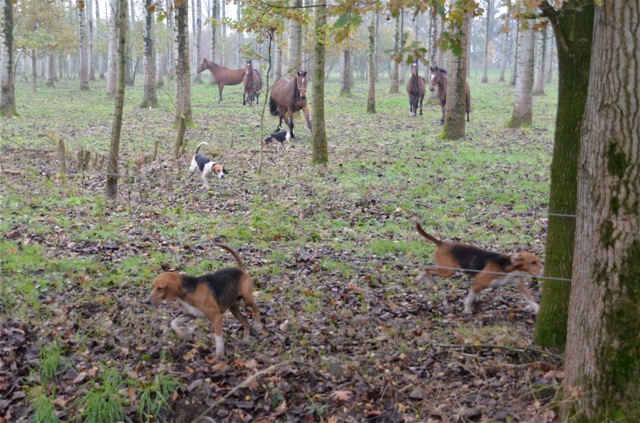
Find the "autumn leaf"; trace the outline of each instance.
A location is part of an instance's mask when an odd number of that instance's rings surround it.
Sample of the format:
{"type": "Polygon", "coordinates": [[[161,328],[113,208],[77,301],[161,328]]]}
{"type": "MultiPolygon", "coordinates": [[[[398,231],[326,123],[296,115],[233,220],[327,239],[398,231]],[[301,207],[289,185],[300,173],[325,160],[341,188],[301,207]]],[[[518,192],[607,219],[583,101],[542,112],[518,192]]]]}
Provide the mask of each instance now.
{"type": "Polygon", "coordinates": [[[339,401],[344,402],[350,400],[354,394],[350,391],[346,390],[336,390],[331,393],[331,398],[335,400],[341,402],[339,401]]]}

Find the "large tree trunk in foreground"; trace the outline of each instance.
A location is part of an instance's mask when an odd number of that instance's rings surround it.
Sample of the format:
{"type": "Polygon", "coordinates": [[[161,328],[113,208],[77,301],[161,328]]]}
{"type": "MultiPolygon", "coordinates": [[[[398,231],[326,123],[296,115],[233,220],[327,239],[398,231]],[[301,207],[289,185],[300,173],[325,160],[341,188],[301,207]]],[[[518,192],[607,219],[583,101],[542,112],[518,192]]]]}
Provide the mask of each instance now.
{"type": "Polygon", "coordinates": [[[128,22],[127,15],[127,0],[117,0],[116,36],[117,42],[117,87],[115,95],[115,111],[112,126],[110,145],[110,151],[108,163],[108,168],[106,192],[108,198],[116,198],[118,191],[118,167],[120,139],[123,117],[123,110],[125,91],[126,46],[126,38],[128,22]]]}
{"type": "Polygon", "coordinates": [[[578,186],[578,210],[573,271],[574,278],[570,301],[564,388],[565,421],[594,422],[640,422],[640,147],[640,101],[638,63],[638,50],[630,47],[640,45],[640,3],[636,1],[605,0],[603,6],[596,8],[588,95],[582,134],[578,186]]]}
{"type": "Polygon", "coordinates": [[[540,31],[537,42],[537,50],[535,60],[536,65],[535,66],[533,91],[533,95],[545,95],[544,88],[544,78],[546,59],[547,29],[543,29],[545,30],[540,31]]]}
{"type": "MultiPolygon", "coordinates": [[[[562,9],[558,12],[549,6],[542,9],[544,14],[549,18],[556,35],[559,65],[558,100],[551,171],[548,229],[545,256],[545,277],[552,278],[545,281],[534,336],[536,343],[544,347],[564,349],[566,339],[569,297],[571,288],[569,281],[572,277],[572,267],[574,247],[576,205],[577,201],[577,168],[580,146],[580,132],[583,120],[589,77],[594,8],[592,0],[580,0],[582,6],[572,13],[562,9]]],[[[571,2],[574,6],[579,3],[571,2]]]]}

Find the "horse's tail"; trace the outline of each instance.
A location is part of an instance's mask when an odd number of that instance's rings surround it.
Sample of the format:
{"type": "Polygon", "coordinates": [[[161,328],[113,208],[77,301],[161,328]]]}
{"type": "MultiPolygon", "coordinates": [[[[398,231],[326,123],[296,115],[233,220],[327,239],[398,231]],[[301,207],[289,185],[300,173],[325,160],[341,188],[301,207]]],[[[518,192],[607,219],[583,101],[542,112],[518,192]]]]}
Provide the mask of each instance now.
{"type": "Polygon", "coordinates": [[[269,105],[270,109],[270,113],[274,116],[279,116],[278,109],[276,102],[272,99],[274,98],[270,98],[269,105]]]}

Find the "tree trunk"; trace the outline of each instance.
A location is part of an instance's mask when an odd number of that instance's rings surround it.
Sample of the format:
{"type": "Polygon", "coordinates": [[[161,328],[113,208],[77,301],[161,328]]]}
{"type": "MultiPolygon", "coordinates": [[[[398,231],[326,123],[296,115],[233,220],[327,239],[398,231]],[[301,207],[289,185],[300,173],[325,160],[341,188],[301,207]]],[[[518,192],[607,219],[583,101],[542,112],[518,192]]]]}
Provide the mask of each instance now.
{"type": "Polygon", "coordinates": [[[507,127],[514,128],[518,128],[531,125],[532,121],[532,109],[533,104],[532,93],[534,65],[534,55],[535,39],[532,27],[518,33],[518,53],[517,64],[518,72],[516,82],[514,106],[511,120],[507,123],[507,127]]]}
{"type": "Polygon", "coordinates": [[[395,18],[394,35],[394,47],[392,58],[391,67],[392,65],[391,71],[390,88],[389,93],[399,93],[399,63],[397,58],[400,53],[401,34],[400,33],[400,18],[399,16],[395,18]]]}
{"type": "MultiPolygon", "coordinates": [[[[195,64],[196,70],[198,65],[202,62],[201,52],[202,26],[202,0],[196,0],[195,11],[194,10],[196,24],[195,29],[195,64]]],[[[202,74],[196,71],[194,83],[198,84],[202,84],[202,74]]]]}
{"type": "Polygon", "coordinates": [[[603,5],[596,8],[588,95],[583,123],[578,181],[578,207],[573,272],[574,277],[570,303],[564,388],[564,421],[613,422],[640,422],[640,308],[640,138],[638,132],[640,109],[640,76],[637,71],[637,50],[630,47],[640,45],[640,4],[636,1],[604,0],[603,5]]]}
{"type": "Polygon", "coordinates": [[[511,8],[510,3],[507,7],[507,14],[505,18],[505,38],[503,48],[503,59],[501,65],[501,69],[499,78],[499,82],[504,82],[504,77],[506,69],[508,65],[512,50],[512,38],[510,26],[511,18],[511,8]]]}
{"type": "MultiPolygon", "coordinates": [[[[243,62],[242,51],[243,43],[244,45],[243,38],[243,31],[236,31],[236,63],[238,68],[242,68],[246,65],[243,62]]],[[[236,7],[237,13],[236,21],[240,22],[242,18],[242,7],[236,7]]]]}
{"type": "Polygon", "coordinates": [[[492,9],[492,0],[487,0],[486,21],[485,45],[483,61],[483,72],[481,80],[482,83],[488,83],[488,65],[489,47],[491,35],[491,16],[493,12],[492,9]]]}
{"type": "Polygon", "coordinates": [[[352,63],[351,48],[346,48],[343,52],[344,61],[343,65],[342,74],[342,79],[341,83],[340,96],[350,97],[352,95],[351,88],[353,84],[353,68],[352,63]]]}
{"type": "MultiPolygon", "coordinates": [[[[125,54],[127,54],[129,60],[126,61],[125,76],[125,84],[133,88],[135,80],[135,66],[136,60],[134,60],[136,53],[136,45],[130,37],[127,41],[127,50],[125,54]]],[[[133,33],[135,26],[135,6],[133,0],[129,3],[130,7],[130,13],[128,25],[129,25],[128,29],[129,33],[133,33]]]]}
{"type": "Polygon", "coordinates": [[[158,50],[156,50],[156,73],[157,71],[156,80],[156,87],[162,87],[164,84],[164,69],[165,71],[164,62],[165,64],[164,54],[162,53],[158,50]]]}
{"type": "Polygon", "coordinates": [[[91,81],[95,81],[94,51],[94,31],[93,8],[94,0],[87,0],[87,17],[88,39],[88,79],[91,81]]]}
{"type": "MultiPolygon", "coordinates": [[[[465,137],[466,93],[466,81],[467,45],[469,13],[464,13],[460,21],[456,23],[452,22],[450,30],[459,41],[463,50],[459,56],[452,55],[450,60],[446,107],[443,134],[443,138],[453,140],[459,139],[465,137]]],[[[454,7],[461,11],[466,10],[467,0],[460,0],[454,3],[454,7]]]]}
{"type": "Polygon", "coordinates": [[[374,12],[369,15],[371,20],[369,24],[368,31],[368,88],[367,109],[367,113],[376,113],[375,86],[376,86],[375,69],[376,65],[375,61],[376,57],[376,19],[378,12],[374,12]]]}
{"type": "MultiPolygon", "coordinates": [[[[297,71],[301,70],[302,60],[302,29],[300,24],[296,22],[291,22],[289,32],[287,73],[291,75],[295,75],[297,71]]],[[[294,5],[297,9],[302,7],[302,0],[295,0],[294,5]]]]}
{"type": "Polygon", "coordinates": [[[220,65],[225,66],[226,62],[226,24],[224,23],[226,19],[226,0],[221,0],[220,13],[221,20],[220,31],[220,43],[221,47],[220,58],[220,65]]]}
{"type": "Polygon", "coordinates": [[[512,71],[510,81],[510,85],[515,86],[516,84],[518,68],[518,64],[520,53],[519,48],[521,35],[520,30],[520,21],[516,19],[516,30],[514,34],[514,54],[511,56],[513,61],[512,66],[512,71]]]}
{"type": "Polygon", "coordinates": [[[107,94],[111,97],[115,96],[116,92],[118,77],[117,51],[118,43],[117,32],[118,34],[118,15],[117,11],[118,5],[118,0],[110,0],[109,29],[108,67],[107,80],[107,94]]]}
{"type": "Polygon", "coordinates": [[[313,103],[312,118],[313,125],[312,130],[312,162],[317,164],[328,162],[328,152],[327,139],[325,125],[324,100],[324,80],[326,43],[328,34],[326,34],[327,13],[326,0],[316,0],[315,27],[314,57],[316,62],[314,66],[314,76],[312,80],[313,103]]]}
{"type": "MultiPolygon", "coordinates": [[[[547,58],[548,56],[548,66],[546,72],[546,83],[551,83],[552,81],[552,76],[553,64],[555,55],[553,53],[553,46],[555,45],[552,40],[550,40],[552,41],[547,43],[548,47],[547,58]]],[[[554,37],[553,32],[552,34],[548,34],[552,37],[554,37]]]]}
{"type": "MultiPolygon", "coordinates": [[[[441,19],[439,14],[435,13],[430,15],[430,30],[428,51],[429,57],[429,66],[442,66],[442,64],[437,62],[438,58],[438,53],[439,49],[437,46],[437,42],[440,35],[439,28],[440,30],[439,19],[441,19]]],[[[436,90],[433,91],[427,90],[427,94],[429,95],[429,102],[434,103],[438,103],[437,94],[436,90]]],[[[427,78],[427,83],[429,82],[429,78],[427,78]]]]}
{"type": "Polygon", "coordinates": [[[128,22],[127,15],[128,9],[127,4],[127,0],[114,0],[116,8],[112,12],[116,16],[117,60],[117,89],[115,95],[115,110],[112,125],[106,189],[106,194],[108,198],[113,199],[117,198],[118,188],[118,163],[119,157],[120,139],[123,117],[123,110],[125,91],[126,44],[126,39],[128,22]]]}
{"type": "Polygon", "coordinates": [[[47,80],[45,84],[48,87],[54,87],[55,85],[56,73],[56,58],[54,54],[50,53],[47,57],[47,80]]]}
{"type": "Polygon", "coordinates": [[[37,92],[37,60],[36,51],[32,49],[31,62],[31,69],[32,79],[31,77],[32,85],[32,92],[35,93],[37,92]]]}
{"type": "Polygon", "coordinates": [[[567,316],[571,284],[565,281],[572,279],[572,266],[574,250],[575,220],[577,197],[577,169],[580,146],[580,134],[585,107],[589,76],[594,7],[592,0],[581,0],[577,2],[572,2],[572,6],[581,5],[572,12],[566,11],[564,5],[559,14],[551,6],[542,10],[549,19],[556,35],[559,65],[558,100],[550,179],[549,212],[545,260],[545,277],[552,278],[544,281],[544,285],[539,312],[534,333],[534,338],[537,344],[548,348],[564,349],[567,332],[567,316]]]}
{"type": "Polygon", "coordinates": [[[154,25],[155,15],[153,6],[156,4],[156,0],[145,0],[144,29],[143,33],[144,43],[144,91],[143,98],[140,108],[157,107],[158,102],[157,98],[156,61],[155,30],[154,25]]]}
{"type": "MultiPolygon", "coordinates": [[[[213,0],[212,4],[211,13],[211,17],[214,22],[214,24],[211,29],[211,41],[210,56],[212,61],[219,63],[217,58],[218,50],[218,42],[219,20],[219,4],[218,0],[213,0]]],[[[210,73],[209,80],[210,84],[214,84],[215,78],[212,72],[208,72],[210,73]]],[[[201,63],[199,61],[198,65],[201,63]]]]}
{"type": "Polygon", "coordinates": [[[173,7],[173,0],[166,0],[166,9],[167,17],[166,21],[168,36],[166,37],[167,41],[168,66],[167,73],[169,79],[173,79],[175,75],[176,49],[174,40],[175,32],[175,25],[174,20],[175,17],[173,7]]]}
{"type": "MultiPolygon", "coordinates": [[[[104,56],[102,53],[98,53],[98,70],[100,80],[105,78],[104,60],[104,56]]],[[[100,12],[99,1],[95,1],[95,9],[96,23],[100,23],[100,12]]],[[[97,31],[97,26],[96,29],[97,31]]]]}
{"type": "Polygon", "coordinates": [[[536,63],[534,83],[533,90],[533,95],[545,95],[544,88],[544,77],[546,53],[547,34],[547,30],[545,29],[540,31],[537,43],[537,51],[535,59],[536,63]]]}
{"type": "Polygon", "coordinates": [[[13,30],[14,26],[13,15],[13,0],[2,0],[2,8],[0,16],[0,27],[2,31],[0,41],[0,116],[7,117],[12,117],[17,115],[15,99],[15,81],[14,77],[13,44],[13,30]]]}
{"type": "Polygon", "coordinates": [[[185,0],[175,0],[175,19],[177,55],[176,72],[176,79],[177,85],[176,100],[177,114],[176,123],[180,124],[180,119],[184,119],[188,125],[192,118],[190,86],[189,38],[188,27],[188,2],[185,0]]]}
{"type": "MultiPolygon", "coordinates": [[[[400,40],[399,49],[402,50],[406,44],[406,38],[404,30],[404,18],[405,16],[404,9],[401,9],[400,14],[400,40]]],[[[398,91],[400,86],[404,86],[406,68],[404,63],[404,59],[398,63],[398,86],[399,84],[398,91]]]]}
{"type": "Polygon", "coordinates": [[[276,39],[274,45],[274,81],[276,81],[282,77],[282,49],[278,39],[276,39]]]}
{"type": "Polygon", "coordinates": [[[84,91],[90,89],[89,84],[89,72],[88,51],[87,16],[85,4],[83,0],[77,0],[77,4],[79,16],[79,37],[80,59],[81,60],[80,67],[80,90],[84,91]]]}

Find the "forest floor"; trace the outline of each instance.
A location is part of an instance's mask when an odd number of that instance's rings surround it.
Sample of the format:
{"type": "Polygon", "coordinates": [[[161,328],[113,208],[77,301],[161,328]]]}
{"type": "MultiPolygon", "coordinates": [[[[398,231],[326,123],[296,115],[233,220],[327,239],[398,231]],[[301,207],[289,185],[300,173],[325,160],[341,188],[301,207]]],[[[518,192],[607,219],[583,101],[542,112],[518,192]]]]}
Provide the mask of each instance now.
{"type": "MultiPolygon", "coordinates": [[[[194,124],[187,132],[189,152],[201,141],[210,142],[201,151],[225,163],[231,173],[205,191],[197,174],[189,174],[184,160],[171,159],[173,133],[170,103],[154,111],[136,108],[136,91],[130,92],[125,111],[118,201],[105,200],[105,168],[78,171],[76,151],[82,148],[107,156],[110,125],[110,102],[94,91],[94,104],[84,111],[89,95],[70,88],[27,95],[25,85],[18,103],[22,115],[0,129],[0,275],[0,421],[158,421],[245,422],[313,421],[334,422],[545,422],[557,420],[554,411],[563,376],[563,356],[537,348],[531,339],[536,319],[514,288],[486,290],[472,316],[461,312],[470,281],[461,273],[450,279],[437,279],[433,288],[414,280],[420,269],[432,262],[432,247],[414,231],[413,219],[439,238],[469,242],[494,251],[531,251],[543,258],[555,99],[537,97],[532,128],[505,130],[514,88],[504,85],[473,85],[475,106],[466,138],[459,141],[440,141],[439,108],[428,105],[423,117],[410,118],[405,95],[380,93],[377,115],[364,114],[365,89],[340,100],[334,83],[328,90],[329,165],[310,165],[310,132],[298,118],[297,136],[283,152],[269,147],[260,166],[260,135],[275,128],[275,119],[265,115],[265,130],[260,130],[260,109],[238,106],[238,93],[229,88],[221,107],[212,102],[210,85],[194,88],[194,124]],[[144,303],[156,274],[170,269],[197,275],[234,265],[233,257],[213,245],[222,241],[237,249],[254,280],[256,298],[265,329],[242,342],[240,325],[230,314],[225,317],[226,359],[217,361],[210,326],[199,320],[191,339],[179,339],[167,326],[179,310],[171,303],[153,307],[144,303]],[[43,133],[54,134],[67,142],[67,174],[60,175],[56,152],[43,133]],[[153,150],[154,142],[160,143],[157,159],[137,168],[134,161],[153,150]],[[33,95],[51,96],[47,105],[26,104],[33,95]]],[[[541,281],[531,280],[528,284],[539,302],[541,281]]]]}

